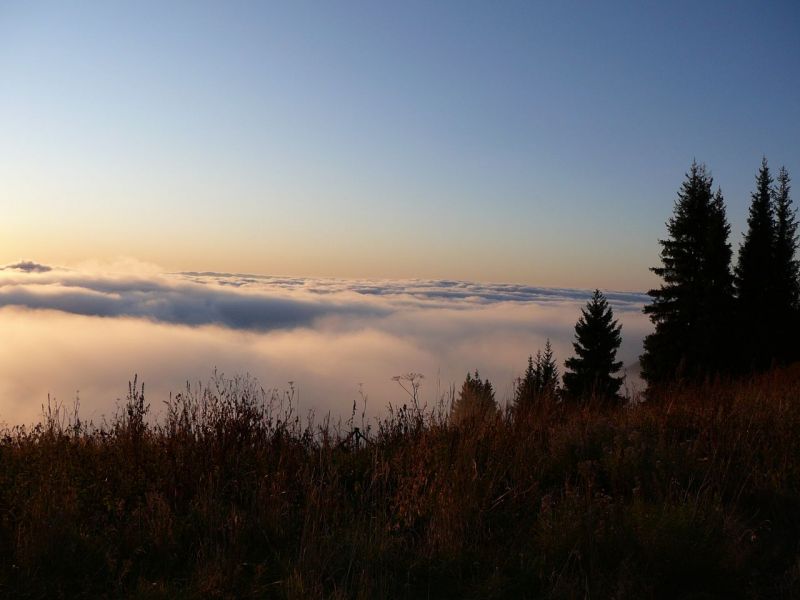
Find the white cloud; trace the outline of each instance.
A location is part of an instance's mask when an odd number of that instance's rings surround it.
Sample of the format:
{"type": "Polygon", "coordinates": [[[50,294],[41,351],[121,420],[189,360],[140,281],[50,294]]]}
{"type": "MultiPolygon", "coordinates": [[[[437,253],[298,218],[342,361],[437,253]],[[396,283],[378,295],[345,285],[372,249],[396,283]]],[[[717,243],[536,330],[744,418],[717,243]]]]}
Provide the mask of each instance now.
{"type": "MultiPolygon", "coordinates": [[[[215,366],[228,374],[251,373],[266,387],[285,387],[291,379],[300,389],[301,409],[347,414],[362,382],[374,414],[391,402],[403,402],[404,395],[391,376],[410,371],[424,372],[423,398],[431,402],[452,383],[459,385],[467,371],[477,369],[494,382],[502,401],[528,358],[550,337],[560,363],[570,354],[575,321],[591,291],[451,281],[359,281],[210,273],[159,274],[150,269],[132,269],[115,275],[89,269],[55,269],[3,270],[0,281],[0,326],[7,340],[0,347],[0,422],[30,422],[49,393],[69,403],[79,389],[84,415],[96,417],[113,412],[116,398],[124,396],[127,381],[136,373],[145,381],[148,397],[156,410],[171,391],[180,391],[186,381],[206,380],[215,366]]],[[[649,325],[641,310],[645,295],[611,291],[607,295],[624,328],[621,357],[628,365],[636,360],[649,325]]]]}

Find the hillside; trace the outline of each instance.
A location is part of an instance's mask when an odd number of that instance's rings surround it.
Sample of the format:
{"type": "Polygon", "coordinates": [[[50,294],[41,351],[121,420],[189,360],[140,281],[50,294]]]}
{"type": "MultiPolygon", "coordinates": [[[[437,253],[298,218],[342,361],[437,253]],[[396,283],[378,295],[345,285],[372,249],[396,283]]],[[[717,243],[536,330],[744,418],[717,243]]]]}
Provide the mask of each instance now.
{"type": "Polygon", "coordinates": [[[51,406],[37,428],[4,430],[0,447],[0,595],[47,599],[52,597],[497,598],[611,598],[786,597],[800,594],[800,368],[795,366],[737,382],[715,382],[695,388],[666,390],[631,408],[571,407],[545,402],[525,415],[506,415],[456,428],[447,424],[445,405],[432,410],[396,406],[385,420],[368,426],[356,415],[348,423],[310,422],[293,414],[288,398],[269,398],[250,379],[218,380],[208,388],[174,396],[162,421],[150,423],[142,389],[132,385],[125,409],[110,424],[90,425],[51,406]]]}

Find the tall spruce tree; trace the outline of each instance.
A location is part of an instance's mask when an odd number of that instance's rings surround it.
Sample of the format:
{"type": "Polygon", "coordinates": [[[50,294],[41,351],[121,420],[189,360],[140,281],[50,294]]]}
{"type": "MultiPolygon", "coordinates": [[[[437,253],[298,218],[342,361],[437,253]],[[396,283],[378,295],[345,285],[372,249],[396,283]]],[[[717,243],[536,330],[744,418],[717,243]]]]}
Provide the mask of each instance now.
{"type": "Polygon", "coordinates": [[[705,258],[707,279],[704,292],[704,300],[701,307],[697,346],[698,350],[705,359],[706,368],[716,373],[735,371],[736,349],[732,344],[734,336],[731,330],[731,323],[734,317],[734,280],[731,266],[733,253],[729,241],[731,230],[727,218],[724,197],[719,186],[711,201],[707,238],[707,246],[705,258]]]}
{"type": "Polygon", "coordinates": [[[733,282],[730,265],[732,252],[728,240],[730,231],[721,190],[712,195],[713,180],[705,166],[694,161],[679,191],[672,216],[667,223],[668,239],[660,240],[662,265],[650,269],[663,280],[659,288],[647,292],[653,301],[643,309],[655,326],[655,331],[644,339],[644,354],[640,358],[642,376],[652,385],[680,378],[694,378],[731,369],[730,322],[733,303],[733,282]]]}
{"type": "Polygon", "coordinates": [[[621,325],[614,319],[612,310],[603,294],[597,289],[583,310],[575,328],[575,341],[573,345],[576,355],[565,361],[566,371],[563,378],[565,395],[569,398],[579,400],[595,397],[606,399],[619,399],[618,393],[624,379],[613,375],[622,368],[622,362],[616,361],[616,353],[621,343],[621,325]]]}
{"type": "Polygon", "coordinates": [[[794,209],[790,195],[790,177],[784,166],[778,174],[772,196],[775,219],[775,237],[774,244],[776,321],[779,326],[776,332],[777,358],[783,362],[797,360],[800,356],[795,346],[800,326],[800,264],[796,257],[798,243],[796,210],[794,209]]]}
{"type": "Polygon", "coordinates": [[[777,273],[775,255],[776,226],[773,206],[772,177],[765,157],[761,165],[756,177],[756,190],[752,193],[748,219],[748,229],[741,244],[735,274],[738,306],[737,321],[740,338],[738,345],[742,354],[744,369],[766,368],[777,355],[775,334],[777,330],[777,273]]]}

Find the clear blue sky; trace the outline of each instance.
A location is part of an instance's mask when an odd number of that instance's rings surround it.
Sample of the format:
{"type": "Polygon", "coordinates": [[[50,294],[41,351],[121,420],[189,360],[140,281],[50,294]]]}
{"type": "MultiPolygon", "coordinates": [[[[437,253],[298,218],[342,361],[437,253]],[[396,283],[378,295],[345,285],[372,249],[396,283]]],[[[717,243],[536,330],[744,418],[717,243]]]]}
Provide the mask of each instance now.
{"type": "Polygon", "coordinates": [[[133,3],[100,2],[4,3],[0,8],[0,194],[0,260],[32,259],[60,263],[128,256],[176,269],[251,271],[274,274],[386,277],[443,277],[585,287],[643,289],[655,282],[649,274],[682,177],[694,157],[707,163],[726,196],[737,247],[755,172],[764,154],[775,168],[784,163],[796,180],[794,197],[800,199],[800,2],[595,2],[133,3]]]}

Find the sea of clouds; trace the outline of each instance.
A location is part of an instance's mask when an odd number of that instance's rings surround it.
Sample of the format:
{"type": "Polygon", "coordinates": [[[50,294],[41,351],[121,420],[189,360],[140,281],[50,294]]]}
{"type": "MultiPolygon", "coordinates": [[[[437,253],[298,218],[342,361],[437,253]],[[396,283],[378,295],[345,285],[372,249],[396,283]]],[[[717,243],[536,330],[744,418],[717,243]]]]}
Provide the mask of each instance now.
{"type": "MultiPolygon", "coordinates": [[[[467,372],[477,369],[494,383],[501,404],[512,396],[514,379],[523,372],[527,359],[550,338],[560,363],[571,354],[575,322],[592,290],[557,289],[523,285],[440,280],[354,280],[207,272],[163,273],[157,268],[130,261],[110,266],[92,265],[69,269],[23,261],[0,269],[0,327],[4,340],[0,345],[0,423],[32,423],[49,395],[68,405],[79,396],[82,416],[98,420],[112,413],[135,373],[145,384],[147,397],[156,413],[170,393],[207,380],[213,372],[255,376],[266,389],[296,387],[301,413],[347,415],[362,391],[368,398],[368,414],[380,414],[389,403],[402,403],[407,397],[392,377],[413,371],[424,374],[421,399],[432,404],[453,384],[459,385],[467,372]]],[[[634,366],[650,324],[641,311],[648,298],[642,293],[604,291],[624,330],[620,359],[634,366]]],[[[628,375],[630,389],[642,388],[632,366],[628,375]]]]}

